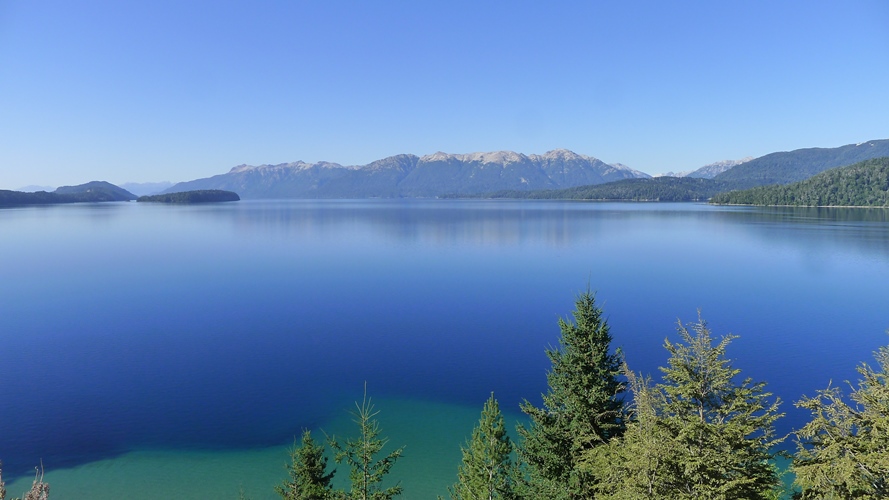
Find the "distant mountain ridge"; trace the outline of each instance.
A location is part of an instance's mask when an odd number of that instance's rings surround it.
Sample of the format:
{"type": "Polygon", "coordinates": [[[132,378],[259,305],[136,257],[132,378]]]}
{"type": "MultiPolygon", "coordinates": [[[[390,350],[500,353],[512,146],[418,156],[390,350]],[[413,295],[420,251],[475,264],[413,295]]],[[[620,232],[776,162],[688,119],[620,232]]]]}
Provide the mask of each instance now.
{"type": "Polygon", "coordinates": [[[307,163],[302,161],[273,165],[238,165],[225,174],[176,184],[162,193],[196,190],[219,189],[237,192],[244,198],[304,198],[433,197],[456,194],[473,194],[502,190],[527,191],[541,189],[557,189],[583,185],[598,184],[630,178],[649,178],[649,175],[619,164],[607,164],[598,159],[559,148],[541,155],[527,155],[510,151],[461,154],[437,153],[420,157],[408,154],[392,156],[361,166],[348,166],[327,162],[307,163]]]}
{"type": "Polygon", "coordinates": [[[173,182],[164,181],[160,182],[147,182],[139,183],[131,182],[120,184],[120,187],[132,193],[137,196],[143,196],[156,194],[173,186],[173,182]]]}
{"type": "Polygon", "coordinates": [[[753,157],[746,157],[739,160],[727,160],[715,162],[701,167],[687,174],[687,177],[696,178],[703,178],[710,179],[737,166],[753,160],[753,157]]]}
{"type": "Polygon", "coordinates": [[[41,191],[50,192],[56,188],[52,186],[36,185],[27,185],[29,186],[24,186],[14,190],[20,192],[32,193],[41,191]]]}
{"type": "Polygon", "coordinates": [[[676,177],[680,178],[685,177],[711,179],[717,175],[745,162],[752,160],[754,157],[746,157],[739,160],[724,160],[705,165],[697,169],[678,172],[667,172],[661,175],[654,177],[676,177]]]}

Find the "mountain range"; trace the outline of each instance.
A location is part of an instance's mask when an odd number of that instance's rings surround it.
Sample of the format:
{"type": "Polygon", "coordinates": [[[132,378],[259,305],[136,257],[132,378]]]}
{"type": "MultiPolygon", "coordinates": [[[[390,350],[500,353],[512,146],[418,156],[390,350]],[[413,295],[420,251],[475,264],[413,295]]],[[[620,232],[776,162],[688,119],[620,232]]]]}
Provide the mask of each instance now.
{"type": "Polygon", "coordinates": [[[619,164],[607,164],[595,158],[560,149],[541,155],[526,155],[509,151],[463,154],[438,153],[420,157],[408,154],[396,155],[361,166],[348,166],[327,162],[307,163],[302,161],[273,165],[239,165],[224,174],[177,184],[162,192],[167,193],[196,190],[218,189],[236,192],[243,198],[369,198],[482,196],[493,193],[500,197],[550,197],[676,201],[705,200],[716,193],[771,184],[786,184],[802,180],[828,169],[882,156],[889,156],[889,140],[875,140],[834,148],[809,148],[768,154],[754,159],[730,160],[709,164],[681,176],[690,180],[684,182],[670,181],[676,177],[655,177],[619,164]]]}
{"type": "Polygon", "coordinates": [[[829,169],[849,165],[860,161],[889,156],[889,140],[877,140],[834,148],[810,148],[770,154],[735,165],[710,179],[704,178],[665,176],[643,179],[627,179],[599,185],[579,186],[565,189],[526,191],[505,190],[490,193],[477,197],[506,198],[651,201],[705,201],[719,193],[767,185],[784,185],[806,179],[829,169]]]}
{"type": "Polygon", "coordinates": [[[607,164],[595,158],[560,149],[541,155],[527,155],[509,151],[463,154],[438,153],[420,157],[408,154],[396,155],[361,166],[345,166],[330,162],[307,163],[302,161],[273,165],[239,165],[224,174],[177,184],[162,193],[170,193],[195,190],[219,189],[237,192],[242,198],[303,198],[434,197],[446,195],[467,195],[502,190],[528,191],[543,189],[557,189],[582,185],[600,184],[625,179],[651,177],[646,174],[620,164],[607,164]]]}
{"type": "MultiPolygon", "coordinates": [[[[718,193],[766,185],[784,185],[806,179],[826,170],[874,158],[889,157],[889,140],[874,140],[835,148],[809,148],[773,153],[757,158],[716,162],[685,173],[654,177],[617,163],[607,164],[595,158],[559,148],[542,155],[526,155],[509,151],[463,154],[438,153],[421,157],[408,154],[392,156],[361,166],[348,166],[327,162],[307,163],[302,161],[272,165],[240,165],[221,175],[176,184],[164,190],[164,194],[202,190],[222,190],[236,192],[243,198],[384,198],[411,197],[483,197],[662,201],[700,201],[709,199],[718,193]]],[[[17,191],[0,191],[0,204],[68,203],[76,201],[111,201],[136,199],[131,192],[103,182],[94,182],[74,187],[63,187],[53,192],[24,193],[17,191]]],[[[169,183],[126,184],[139,192],[155,192],[169,183]]]]}
{"type": "Polygon", "coordinates": [[[695,170],[688,174],[686,177],[711,179],[718,175],[746,162],[753,160],[753,157],[746,157],[739,160],[726,160],[713,163],[706,165],[695,170]]]}

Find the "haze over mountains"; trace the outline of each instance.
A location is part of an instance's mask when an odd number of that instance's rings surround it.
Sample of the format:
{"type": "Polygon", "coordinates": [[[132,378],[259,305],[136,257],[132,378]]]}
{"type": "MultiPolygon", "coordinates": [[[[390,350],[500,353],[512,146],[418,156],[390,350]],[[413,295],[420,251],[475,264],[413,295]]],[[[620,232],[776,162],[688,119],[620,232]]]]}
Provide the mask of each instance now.
{"type": "Polygon", "coordinates": [[[173,186],[172,182],[165,181],[161,182],[148,182],[138,183],[130,182],[121,184],[120,187],[138,196],[154,195],[173,186]]]}
{"type": "Polygon", "coordinates": [[[541,155],[526,155],[510,151],[464,154],[437,153],[421,157],[405,154],[389,157],[361,166],[344,166],[330,162],[307,163],[300,161],[286,164],[253,166],[241,165],[224,174],[177,184],[164,193],[204,189],[222,189],[236,192],[244,198],[317,198],[424,197],[473,194],[502,190],[525,191],[560,188],[603,183],[632,178],[649,178],[649,175],[619,164],[607,164],[595,158],[560,149],[541,155]]]}
{"type": "Polygon", "coordinates": [[[35,185],[27,185],[29,186],[24,186],[17,189],[17,191],[31,193],[42,191],[51,192],[55,190],[55,186],[35,185]]]}

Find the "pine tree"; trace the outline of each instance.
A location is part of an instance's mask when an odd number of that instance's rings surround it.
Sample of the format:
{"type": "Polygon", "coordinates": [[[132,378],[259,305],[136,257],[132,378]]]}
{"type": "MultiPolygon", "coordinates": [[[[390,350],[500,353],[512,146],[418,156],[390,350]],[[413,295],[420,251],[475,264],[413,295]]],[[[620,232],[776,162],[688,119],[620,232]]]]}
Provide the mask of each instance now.
{"type": "Polygon", "coordinates": [[[769,402],[772,395],[765,391],[765,383],[753,383],[751,379],[736,380],[740,372],[725,356],[726,347],[736,336],[728,335],[715,344],[706,323],[700,319],[692,326],[693,334],[680,322],[677,327],[682,342],[664,341],[670,356],[667,368],[663,368],[663,382],[653,387],[644,379],[632,377],[634,418],[622,439],[614,441],[605,449],[588,453],[587,467],[598,477],[597,496],[601,498],[700,499],[773,499],[780,483],[777,471],[770,461],[777,455],[773,447],[784,439],[775,437],[773,423],[784,414],[778,413],[779,399],[769,402]]]}
{"type": "Polygon", "coordinates": [[[331,482],[334,472],[326,473],[328,459],[324,455],[324,450],[323,446],[316,444],[312,438],[310,430],[304,430],[300,446],[294,445],[290,452],[291,463],[286,466],[290,478],[281,485],[275,487],[276,491],[282,499],[291,500],[324,500],[332,498],[332,491],[331,482]]]}
{"type": "Polygon", "coordinates": [[[359,426],[360,434],[359,439],[351,439],[342,444],[333,437],[329,440],[329,444],[335,451],[335,460],[338,464],[344,461],[349,465],[351,489],[349,493],[339,496],[351,500],[388,500],[402,493],[402,488],[400,484],[384,489],[379,485],[396,461],[403,453],[403,447],[394,450],[379,461],[375,458],[387,444],[388,439],[378,437],[381,432],[379,424],[375,418],[378,414],[365,390],[364,398],[360,406],[356,401],[356,409],[353,413],[354,421],[359,426]]]}
{"type": "Polygon", "coordinates": [[[458,481],[451,490],[451,499],[456,500],[481,500],[510,499],[514,498],[512,482],[514,475],[510,458],[512,444],[506,432],[504,420],[493,393],[484,405],[478,425],[474,428],[471,439],[462,450],[462,462],[458,470],[458,481]]]}
{"type": "Polygon", "coordinates": [[[767,402],[772,395],[765,391],[765,383],[746,378],[739,385],[735,379],[740,373],[725,355],[726,347],[736,336],[727,334],[715,346],[706,322],[699,317],[698,322],[692,325],[694,336],[680,321],[678,331],[684,343],[664,343],[671,356],[667,368],[663,368],[664,382],[660,387],[665,395],[662,417],[678,443],[686,452],[681,462],[684,473],[676,486],[691,498],[769,498],[780,481],[770,461],[776,455],[770,450],[782,440],[775,438],[773,423],[784,414],[778,413],[779,401],[767,402]]]}
{"type": "Polygon", "coordinates": [[[852,405],[846,404],[838,387],[828,387],[813,398],[804,398],[795,404],[812,412],[813,419],[796,433],[798,438],[798,449],[791,468],[796,475],[795,484],[802,489],[798,497],[806,499],[825,498],[889,498],[889,346],[884,346],[875,354],[880,370],[875,370],[864,363],[857,369],[862,377],[851,395],[852,405]]]}
{"type": "Polygon", "coordinates": [[[625,412],[622,394],[625,390],[625,383],[620,380],[621,352],[609,352],[612,339],[607,322],[602,316],[602,310],[596,306],[594,295],[588,291],[578,296],[572,322],[560,318],[559,324],[561,335],[558,348],[546,350],[547,354],[552,363],[552,369],[547,375],[549,390],[543,397],[543,408],[537,408],[526,400],[520,407],[531,419],[529,427],[520,426],[518,431],[522,439],[518,452],[529,473],[529,488],[532,495],[541,498],[591,498],[592,478],[588,471],[579,466],[581,457],[586,451],[604,444],[623,433],[625,426],[625,412]]]}
{"type": "Polygon", "coordinates": [[[596,498],[635,500],[640,499],[672,499],[672,484],[667,478],[681,476],[677,459],[681,454],[666,428],[659,421],[659,412],[663,405],[663,395],[653,387],[650,378],[639,376],[624,366],[633,398],[629,408],[630,421],[623,436],[610,442],[606,445],[587,451],[582,458],[580,466],[596,478],[596,498]]]}

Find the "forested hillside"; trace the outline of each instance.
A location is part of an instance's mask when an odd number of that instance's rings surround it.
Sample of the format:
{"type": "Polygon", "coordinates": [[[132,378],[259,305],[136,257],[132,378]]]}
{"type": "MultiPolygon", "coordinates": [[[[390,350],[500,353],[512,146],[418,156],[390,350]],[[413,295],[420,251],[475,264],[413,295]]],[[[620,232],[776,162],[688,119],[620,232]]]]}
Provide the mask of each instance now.
{"type": "Polygon", "coordinates": [[[776,152],[748,161],[714,177],[715,180],[732,183],[735,189],[745,189],[758,186],[777,184],[787,184],[803,180],[829,169],[853,164],[866,160],[880,157],[889,156],[889,140],[875,140],[856,144],[851,144],[835,148],[808,148],[785,152],[776,152]]]}
{"type": "Polygon", "coordinates": [[[814,206],[848,206],[889,207],[889,156],[865,161],[848,166],[829,170],[803,181],[788,185],[764,186],[741,191],[735,191],[718,194],[711,199],[711,203],[719,204],[769,205],[814,206]]]}

